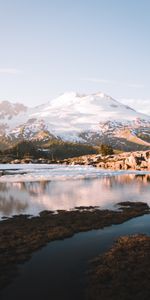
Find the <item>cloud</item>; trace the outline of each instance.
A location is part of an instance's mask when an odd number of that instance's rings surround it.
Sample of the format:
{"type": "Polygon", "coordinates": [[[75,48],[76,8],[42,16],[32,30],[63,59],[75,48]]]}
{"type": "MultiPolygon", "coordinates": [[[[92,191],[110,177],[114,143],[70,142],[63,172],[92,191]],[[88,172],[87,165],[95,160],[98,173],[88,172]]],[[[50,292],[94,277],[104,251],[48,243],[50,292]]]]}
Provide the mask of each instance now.
{"type": "Polygon", "coordinates": [[[135,83],[119,82],[111,80],[99,78],[82,78],[79,80],[84,81],[86,81],[96,83],[110,84],[113,85],[125,86],[126,87],[139,89],[144,88],[144,84],[135,83]]]}
{"type": "Polygon", "coordinates": [[[16,75],[21,73],[21,71],[15,68],[0,68],[0,74],[1,74],[16,75]]]}

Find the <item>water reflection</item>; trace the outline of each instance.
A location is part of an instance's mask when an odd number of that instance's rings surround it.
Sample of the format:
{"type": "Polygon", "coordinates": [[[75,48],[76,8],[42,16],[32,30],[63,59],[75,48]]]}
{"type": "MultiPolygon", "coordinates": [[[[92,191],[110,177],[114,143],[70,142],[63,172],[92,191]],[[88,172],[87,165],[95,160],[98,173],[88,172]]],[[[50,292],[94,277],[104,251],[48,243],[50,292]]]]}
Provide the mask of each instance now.
{"type": "Polygon", "coordinates": [[[0,217],[7,216],[11,216],[15,214],[29,214],[36,215],[41,211],[46,209],[50,210],[65,209],[71,209],[77,206],[84,206],[93,205],[99,206],[102,208],[113,208],[114,204],[121,201],[144,201],[150,204],[149,194],[150,192],[150,175],[141,175],[129,174],[127,175],[121,175],[110,177],[102,177],[97,179],[93,179],[61,181],[52,181],[28,182],[0,183],[0,217]]]}

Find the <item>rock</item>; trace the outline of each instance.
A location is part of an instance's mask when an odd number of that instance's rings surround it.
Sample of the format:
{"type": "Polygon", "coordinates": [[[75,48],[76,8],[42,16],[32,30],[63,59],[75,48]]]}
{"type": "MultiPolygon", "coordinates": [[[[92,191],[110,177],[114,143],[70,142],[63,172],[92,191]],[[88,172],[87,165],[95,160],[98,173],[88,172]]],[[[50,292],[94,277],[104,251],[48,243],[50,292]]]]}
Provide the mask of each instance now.
{"type": "Polygon", "coordinates": [[[22,162],[18,159],[14,159],[16,160],[12,160],[11,163],[12,164],[20,164],[22,162]]]}
{"type": "Polygon", "coordinates": [[[60,163],[62,163],[74,165],[78,164],[81,165],[91,165],[91,166],[105,169],[122,170],[129,170],[127,169],[136,170],[150,170],[150,150],[146,151],[126,152],[120,154],[103,156],[99,155],[90,155],[66,159],[60,163]]]}
{"type": "Polygon", "coordinates": [[[149,171],[150,169],[150,157],[147,162],[147,167],[149,171]]]}
{"type": "Polygon", "coordinates": [[[117,169],[121,169],[119,170],[123,169],[124,165],[123,159],[122,161],[117,161],[115,165],[116,170],[117,169]]]}
{"type": "Polygon", "coordinates": [[[125,161],[125,163],[129,168],[136,169],[137,161],[135,157],[131,154],[131,156],[126,158],[125,161]]]}

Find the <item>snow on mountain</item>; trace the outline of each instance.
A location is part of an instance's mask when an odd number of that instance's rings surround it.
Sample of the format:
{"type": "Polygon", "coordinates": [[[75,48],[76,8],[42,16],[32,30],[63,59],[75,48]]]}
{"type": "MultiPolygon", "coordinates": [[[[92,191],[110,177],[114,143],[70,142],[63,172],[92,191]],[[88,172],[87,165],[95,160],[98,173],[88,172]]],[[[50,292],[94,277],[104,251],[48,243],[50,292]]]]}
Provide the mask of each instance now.
{"type": "Polygon", "coordinates": [[[8,118],[8,120],[22,112],[24,112],[27,110],[27,106],[26,108],[23,104],[18,103],[14,103],[14,104],[7,101],[0,101],[0,117],[1,121],[3,119],[8,118]]]}
{"type": "MultiPolygon", "coordinates": [[[[31,139],[47,139],[51,137],[62,138],[60,139],[71,141],[76,141],[96,143],[96,140],[106,137],[106,141],[112,137],[114,138],[118,137],[125,140],[124,129],[129,131],[132,136],[135,137],[138,130],[146,130],[146,134],[150,135],[150,116],[137,112],[133,109],[121,103],[102,93],[87,95],[80,95],[73,92],[62,94],[57,98],[52,100],[45,104],[32,108],[26,108],[20,104],[20,106],[8,103],[6,105],[0,103],[0,134],[11,137],[11,139],[18,139],[22,138],[31,139]]],[[[144,145],[150,145],[147,141],[143,141],[144,145]]]]}
{"type": "Polygon", "coordinates": [[[14,104],[7,101],[0,101],[0,134],[6,133],[5,132],[8,127],[8,129],[10,128],[9,125],[10,121],[15,118],[18,114],[25,113],[27,109],[23,104],[18,103],[14,103],[14,104]]]}

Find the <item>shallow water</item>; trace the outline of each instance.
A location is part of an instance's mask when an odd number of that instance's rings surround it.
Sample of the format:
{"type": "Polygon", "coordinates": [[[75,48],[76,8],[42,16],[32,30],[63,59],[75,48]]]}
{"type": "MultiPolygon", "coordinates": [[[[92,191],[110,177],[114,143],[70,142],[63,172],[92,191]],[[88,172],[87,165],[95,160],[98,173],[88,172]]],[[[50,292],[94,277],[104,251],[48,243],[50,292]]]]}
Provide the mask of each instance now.
{"type": "Polygon", "coordinates": [[[84,295],[86,283],[86,273],[89,267],[88,261],[108,249],[112,244],[115,239],[122,235],[140,233],[150,234],[150,215],[144,215],[146,216],[139,217],[126,222],[120,225],[115,225],[99,230],[93,230],[88,232],[75,234],[72,238],[65,239],[64,241],[55,241],[50,243],[45,247],[33,254],[31,260],[20,266],[20,276],[16,278],[10,286],[6,288],[0,295],[0,300],[13,300],[11,299],[20,300],[33,299],[42,300],[40,299],[49,300],[49,299],[56,300],[85,300],[84,295]]]}
{"type": "Polygon", "coordinates": [[[1,165],[0,169],[4,168],[8,175],[0,176],[0,219],[4,216],[10,216],[18,214],[27,214],[36,215],[43,210],[52,210],[63,209],[67,210],[72,209],[77,206],[98,206],[101,208],[107,208],[114,209],[117,202],[124,201],[142,201],[147,202],[150,206],[150,200],[149,196],[150,192],[150,173],[134,172],[131,173],[123,171],[113,171],[97,169],[92,167],[82,166],[36,165],[1,165]]]}
{"type": "MultiPolygon", "coordinates": [[[[140,201],[147,202],[150,206],[150,175],[146,172],[133,172],[102,170],[86,166],[32,165],[1,165],[0,170],[6,174],[0,177],[0,218],[4,216],[11,216],[15,214],[29,214],[36,215],[43,210],[72,209],[77,206],[98,206],[101,208],[106,208],[115,209],[115,204],[121,201],[140,201]]],[[[94,230],[83,233],[79,233],[63,241],[55,241],[50,243],[45,247],[33,254],[31,259],[23,265],[19,266],[20,274],[0,295],[0,299],[5,300],[15,299],[16,300],[36,299],[53,300],[83,300],[86,282],[86,278],[85,274],[88,269],[88,261],[109,248],[115,239],[121,235],[136,233],[143,233],[150,234],[150,216],[146,215],[131,220],[120,225],[114,225],[101,230],[94,230]]]]}

